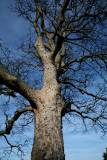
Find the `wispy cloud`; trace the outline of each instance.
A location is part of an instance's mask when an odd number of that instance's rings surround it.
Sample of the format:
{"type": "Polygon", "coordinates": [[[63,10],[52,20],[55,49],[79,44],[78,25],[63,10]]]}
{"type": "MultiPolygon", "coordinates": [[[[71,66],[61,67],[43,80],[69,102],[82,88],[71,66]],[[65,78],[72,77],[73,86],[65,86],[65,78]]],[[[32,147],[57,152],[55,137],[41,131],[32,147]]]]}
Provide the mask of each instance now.
{"type": "Polygon", "coordinates": [[[91,134],[85,133],[87,134],[77,133],[67,132],[65,126],[64,128],[64,142],[65,148],[66,160],[87,160],[85,159],[90,160],[103,160],[102,155],[105,150],[105,149],[107,146],[107,136],[102,138],[100,137],[103,136],[99,133],[97,134],[93,132],[89,133],[91,134]]]}

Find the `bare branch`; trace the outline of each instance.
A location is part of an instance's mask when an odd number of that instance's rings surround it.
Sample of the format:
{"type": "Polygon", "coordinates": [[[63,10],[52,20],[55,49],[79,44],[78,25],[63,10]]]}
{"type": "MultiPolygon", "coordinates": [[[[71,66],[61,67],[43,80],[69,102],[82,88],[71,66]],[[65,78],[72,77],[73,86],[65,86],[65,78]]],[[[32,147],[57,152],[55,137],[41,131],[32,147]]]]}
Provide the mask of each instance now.
{"type": "Polygon", "coordinates": [[[3,94],[6,96],[12,96],[13,98],[16,97],[15,92],[15,91],[10,89],[7,87],[2,87],[2,85],[0,85],[0,95],[3,94]]]}
{"type": "Polygon", "coordinates": [[[58,29],[62,29],[60,28],[62,24],[64,21],[64,14],[69,3],[69,0],[64,0],[64,1],[59,14],[58,21],[56,28],[56,32],[58,29]]]}
{"type": "Polygon", "coordinates": [[[68,41],[68,42],[78,46],[82,48],[90,53],[89,55],[84,55],[79,59],[72,59],[72,60],[67,62],[64,67],[68,67],[71,63],[76,62],[82,62],[86,60],[86,59],[93,58],[98,58],[104,61],[105,60],[107,59],[104,57],[103,58],[103,53],[99,52],[101,53],[94,53],[92,52],[88,49],[82,45],[81,45],[77,43],[71,42],[73,41],[68,41]]]}
{"type": "MultiPolygon", "coordinates": [[[[8,151],[6,155],[11,153],[13,150],[13,148],[17,148],[19,153],[20,151],[22,155],[22,152],[24,155],[24,151],[22,149],[23,145],[22,147],[22,144],[15,145],[11,144],[6,136],[7,135],[2,135],[5,139],[7,143],[10,147],[8,147],[8,151]]],[[[4,152],[4,154],[5,154],[5,153],[4,152]]]]}
{"type": "Polygon", "coordinates": [[[0,61],[0,83],[5,85],[17,92],[19,93],[26,98],[33,104],[34,102],[32,101],[33,93],[34,92],[33,89],[19,78],[14,75],[13,75],[10,73],[9,72],[2,64],[0,61]]]}
{"type": "Polygon", "coordinates": [[[33,25],[36,31],[38,36],[41,36],[39,25],[37,23],[40,15],[38,11],[38,13],[37,12],[35,20],[33,24],[33,25]]]}
{"type": "Polygon", "coordinates": [[[41,18],[41,27],[45,33],[47,37],[48,32],[45,26],[44,22],[44,18],[43,13],[40,7],[39,8],[38,0],[35,0],[35,3],[39,14],[41,18]]]}
{"type": "Polygon", "coordinates": [[[64,16],[64,14],[69,3],[69,0],[64,0],[64,2],[61,8],[58,19],[58,22],[53,35],[54,38],[57,34],[58,37],[55,49],[53,54],[53,58],[54,60],[56,56],[60,50],[64,41],[64,39],[65,33],[61,31],[61,26],[63,23],[65,19],[64,16]]]}
{"type": "Polygon", "coordinates": [[[30,65],[37,68],[41,71],[44,71],[38,67],[38,66],[28,62],[22,62],[28,65],[30,65]]]}
{"type": "Polygon", "coordinates": [[[10,132],[12,129],[15,122],[16,121],[17,121],[20,116],[24,113],[28,111],[33,111],[32,107],[31,106],[27,106],[26,108],[16,111],[15,115],[13,117],[13,119],[12,117],[9,121],[8,119],[8,124],[6,124],[6,126],[5,130],[0,131],[0,136],[6,134],[10,134],[10,132]]]}
{"type": "Polygon", "coordinates": [[[103,98],[88,92],[86,90],[82,89],[75,85],[71,82],[64,81],[60,81],[60,83],[66,84],[70,84],[71,85],[78,90],[83,94],[84,94],[84,93],[97,99],[101,99],[102,100],[107,101],[107,98],[103,98]]]}

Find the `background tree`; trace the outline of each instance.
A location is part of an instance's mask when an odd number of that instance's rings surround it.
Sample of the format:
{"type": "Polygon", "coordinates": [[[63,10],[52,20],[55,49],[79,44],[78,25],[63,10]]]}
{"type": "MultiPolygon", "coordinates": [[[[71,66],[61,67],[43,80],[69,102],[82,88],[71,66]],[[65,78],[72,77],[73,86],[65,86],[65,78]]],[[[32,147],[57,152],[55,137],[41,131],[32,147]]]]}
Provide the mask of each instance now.
{"type": "Polygon", "coordinates": [[[104,155],[103,156],[104,160],[107,160],[107,148],[106,147],[106,152],[102,154],[104,155]]]}
{"type": "Polygon", "coordinates": [[[47,160],[52,159],[65,160],[63,145],[62,126],[62,117],[66,117],[71,123],[75,123],[77,119],[81,119],[84,125],[84,130],[86,131],[92,127],[95,129],[102,129],[105,134],[106,128],[106,100],[107,102],[105,85],[106,79],[106,64],[107,60],[106,49],[106,30],[105,26],[106,22],[106,2],[99,0],[71,0],[56,1],[54,0],[43,1],[31,0],[16,0],[12,7],[14,11],[18,13],[18,15],[30,22],[30,29],[26,37],[22,42],[17,53],[9,50],[1,41],[0,46],[1,51],[0,55],[1,59],[0,64],[0,94],[4,94],[5,96],[9,96],[8,103],[1,105],[2,110],[6,118],[5,124],[6,128],[1,128],[0,135],[4,137],[10,146],[9,154],[13,148],[18,148],[19,153],[23,153],[23,148],[29,140],[27,139],[24,144],[20,144],[12,145],[6,136],[6,134],[12,134],[12,130],[16,125],[20,116],[23,122],[17,130],[19,134],[24,127],[32,123],[33,119],[35,128],[33,149],[31,159],[45,159],[47,160]],[[7,111],[7,106],[13,98],[16,106],[17,107],[11,108],[9,104],[7,111]],[[13,58],[13,54],[19,55],[13,58]]]}

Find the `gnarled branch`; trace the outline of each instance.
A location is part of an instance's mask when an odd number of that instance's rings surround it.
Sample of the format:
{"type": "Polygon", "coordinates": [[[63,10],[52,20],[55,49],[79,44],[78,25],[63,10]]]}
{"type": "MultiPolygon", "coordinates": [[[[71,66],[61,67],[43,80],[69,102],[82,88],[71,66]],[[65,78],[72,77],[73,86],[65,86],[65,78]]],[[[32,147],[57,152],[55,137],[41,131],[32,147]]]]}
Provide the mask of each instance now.
{"type": "Polygon", "coordinates": [[[0,63],[0,83],[5,85],[17,92],[29,100],[29,102],[33,104],[35,100],[34,98],[33,100],[33,96],[34,92],[32,88],[26,83],[24,82],[19,78],[14,75],[13,75],[5,68],[1,62],[0,63]]]}
{"type": "Polygon", "coordinates": [[[6,126],[5,130],[0,131],[0,136],[4,135],[5,134],[10,134],[10,132],[12,129],[15,122],[16,121],[17,121],[20,116],[24,113],[28,111],[33,111],[32,107],[31,106],[27,106],[26,108],[16,111],[15,115],[8,121],[8,125],[7,123],[6,126]]]}

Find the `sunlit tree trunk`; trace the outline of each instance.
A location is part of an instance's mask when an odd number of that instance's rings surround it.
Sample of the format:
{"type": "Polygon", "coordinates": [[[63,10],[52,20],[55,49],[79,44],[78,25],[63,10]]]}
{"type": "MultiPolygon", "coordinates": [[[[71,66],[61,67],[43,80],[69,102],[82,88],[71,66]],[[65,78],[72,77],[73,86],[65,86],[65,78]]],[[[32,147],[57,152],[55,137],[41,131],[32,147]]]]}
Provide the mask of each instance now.
{"type": "Polygon", "coordinates": [[[53,86],[52,83],[54,82],[51,82],[51,87],[50,89],[50,84],[47,84],[45,88],[44,86],[38,93],[37,103],[38,109],[34,109],[35,118],[35,122],[34,124],[35,128],[34,137],[34,142],[32,151],[31,160],[65,160],[64,151],[63,137],[62,130],[62,121],[61,112],[64,104],[63,103],[60,98],[59,92],[60,90],[60,88],[58,84],[53,86]]]}
{"type": "MultiPolygon", "coordinates": [[[[57,108],[57,105],[53,104],[53,105],[49,107],[46,103],[45,105],[42,101],[41,108],[40,106],[39,110],[34,110],[35,114],[35,127],[34,138],[34,142],[32,151],[31,160],[65,160],[64,151],[63,138],[62,131],[61,114],[61,108],[57,108]]],[[[44,99],[45,102],[48,100],[44,99]]]]}
{"type": "Polygon", "coordinates": [[[43,82],[42,89],[37,91],[36,103],[37,109],[34,109],[35,119],[35,123],[34,142],[32,151],[31,160],[65,160],[64,152],[64,148],[62,130],[62,118],[61,113],[64,106],[64,104],[61,99],[60,94],[60,86],[57,81],[57,74],[56,67],[53,60],[52,55],[51,53],[47,52],[46,51],[43,45],[42,38],[40,37],[36,43],[35,46],[38,53],[42,60],[42,61],[44,68],[43,82]]]}

